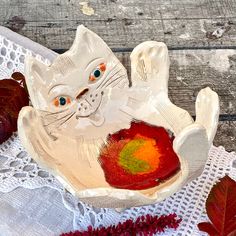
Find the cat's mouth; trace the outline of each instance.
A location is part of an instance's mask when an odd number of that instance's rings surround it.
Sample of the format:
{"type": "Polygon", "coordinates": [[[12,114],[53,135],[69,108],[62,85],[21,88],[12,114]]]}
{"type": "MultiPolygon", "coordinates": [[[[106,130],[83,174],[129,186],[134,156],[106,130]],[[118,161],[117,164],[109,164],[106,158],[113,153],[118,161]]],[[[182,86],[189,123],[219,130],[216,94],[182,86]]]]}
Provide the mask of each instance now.
{"type": "Polygon", "coordinates": [[[88,94],[83,98],[79,101],[77,110],[76,115],[76,119],[85,118],[89,118],[92,124],[96,125],[94,126],[99,126],[104,122],[104,118],[99,109],[102,102],[102,98],[104,94],[104,92],[102,91],[100,92],[92,93],[88,94]]]}

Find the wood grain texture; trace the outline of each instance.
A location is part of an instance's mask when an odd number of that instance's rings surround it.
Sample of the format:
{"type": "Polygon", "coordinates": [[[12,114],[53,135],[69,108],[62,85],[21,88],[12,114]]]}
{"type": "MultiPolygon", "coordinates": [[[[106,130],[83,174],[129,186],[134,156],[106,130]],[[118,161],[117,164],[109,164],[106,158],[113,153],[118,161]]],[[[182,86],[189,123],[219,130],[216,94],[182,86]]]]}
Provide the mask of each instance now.
{"type": "Polygon", "coordinates": [[[236,150],[236,121],[221,121],[220,123],[219,121],[218,129],[213,143],[217,146],[224,146],[225,149],[230,152],[233,151],[235,152],[236,150]]]}
{"type": "MultiPolygon", "coordinates": [[[[195,102],[198,92],[203,88],[208,86],[218,93],[220,98],[221,114],[227,114],[227,116],[236,114],[236,50],[221,50],[170,50],[169,52],[171,63],[170,69],[169,90],[169,94],[172,101],[177,105],[189,111],[191,115],[195,115],[195,102]]],[[[130,61],[129,57],[130,53],[115,53],[123,64],[124,64],[128,71],[130,77],[130,61]]]]}
{"type": "Polygon", "coordinates": [[[113,48],[126,50],[132,48],[143,41],[148,40],[165,41],[170,48],[235,48],[236,34],[236,0],[218,0],[214,1],[204,0],[199,1],[185,0],[150,0],[146,1],[138,0],[92,0],[88,1],[90,6],[95,10],[95,14],[91,16],[84,15],[81,10],[81,6],[78,0],[43,0],[39,1],[35,0],[13,0],[11,1],[5,0],[0,1],[0,24],[13,29],[45,46],[54,49],[69,48],[74,38],[76,27],[80,24],[84,24],[92,30],[97,33],[113,48]],[[214,40],[206,36],[207,32],[210,33],[228,23],[228,31],[224,33],[222,37],[214,40]]]}

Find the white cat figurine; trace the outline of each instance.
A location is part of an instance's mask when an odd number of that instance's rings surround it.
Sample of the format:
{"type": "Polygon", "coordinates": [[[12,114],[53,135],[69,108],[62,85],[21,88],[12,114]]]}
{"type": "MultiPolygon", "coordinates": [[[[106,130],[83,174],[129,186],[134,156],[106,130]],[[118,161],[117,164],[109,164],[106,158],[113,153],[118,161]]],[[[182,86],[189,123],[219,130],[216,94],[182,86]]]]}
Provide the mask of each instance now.
{"type": "Polygon", "coordinates": [[[55,175],[67,189],[83,201],[98,207],[104,207],[123,208],[153,203],[162,200],[175,192],[187,182],[199,175],[203,168],[202,163],[206,159],[216,131],[219,113],[219,103],[217,94],[208,88],[201,90],[197,97],[196,104],[196,119],[195,123],[188,112],[176,106],[168,99],[169,60],[167,46],[163,43],[152,41],[145,42],[137,46],[131,54],[131,81],[129,81],[126,70],[102,39],[82,25],[78,27],[75,40],[71,48],[63,54],[58,56],[52,64],[48,66],[29,55],[25,61],[25,77],[31,101],[33,106],[24,107],[19,114],[18,123],[18,130],[21,141],[27,150],[36,161],[55,175]],[[106,143],[107,136],[124,128],[129,128],[132,119],[141,120],[153,125],[162,126],[174,133],[175,137],[173,147],[180,160],[181,168],[179,172],[165,182],[153,188],[142,190],[130,190],[111,187],[106,181],[103,170],[98,162],[98,158],[101,147],[106,143]]]}

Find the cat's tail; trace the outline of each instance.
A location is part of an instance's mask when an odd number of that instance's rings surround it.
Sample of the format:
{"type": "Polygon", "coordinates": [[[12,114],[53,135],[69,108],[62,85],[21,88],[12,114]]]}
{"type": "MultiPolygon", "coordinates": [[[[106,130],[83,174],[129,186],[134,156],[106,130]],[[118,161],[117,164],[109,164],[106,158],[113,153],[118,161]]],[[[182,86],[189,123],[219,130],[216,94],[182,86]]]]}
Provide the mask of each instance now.
{"type": "Polygon", "coordinates": [[[141,87],[145,86],[151,87],[154,91],[158,92],[161,90],[167,93],[168,91],[169,66],[170,65],[168,53],[168,49],[165,43],[161,42],[151,41],[147,41],[142,43],[135,47],[130,56],[131,62],[131,75],[132,85],[137,86],[141,86],[141,87]]]}

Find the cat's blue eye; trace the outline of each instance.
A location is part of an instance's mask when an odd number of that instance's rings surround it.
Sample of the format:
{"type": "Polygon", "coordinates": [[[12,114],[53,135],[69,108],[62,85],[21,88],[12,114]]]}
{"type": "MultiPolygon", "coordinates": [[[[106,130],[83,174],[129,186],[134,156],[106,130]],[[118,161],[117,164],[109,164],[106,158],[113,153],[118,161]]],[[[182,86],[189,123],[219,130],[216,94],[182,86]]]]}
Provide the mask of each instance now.
{"type": "Polygon", "coordinates": [[[62,97],[60,97],[59,100],[60,105],[63,106],[66,104],[66,98],[62,97]]]}
{"type": "Polygon", "coordinates": [[[53,104],[57,107],[59,107],[67,105],[71,103],[71,98],[68,96],[60,96],[55,98],[54,97],[53,104]]]}
{"type": "Polygon", "coordinates": [[[96,78],[100,77],[101,73],[100,69],[96,69],[94,72],[94,74],[95,78],[96,78]]]}
{"type": "Polygon", "coordinates": [[[89,81],[92,82],[94,82],[101,77],[104,73],[106,69],[106,67],[105,63],[100,63],[102,64],[98,65],[96,69],[92,71],[92,72],[89,77],[89,81]]]}

